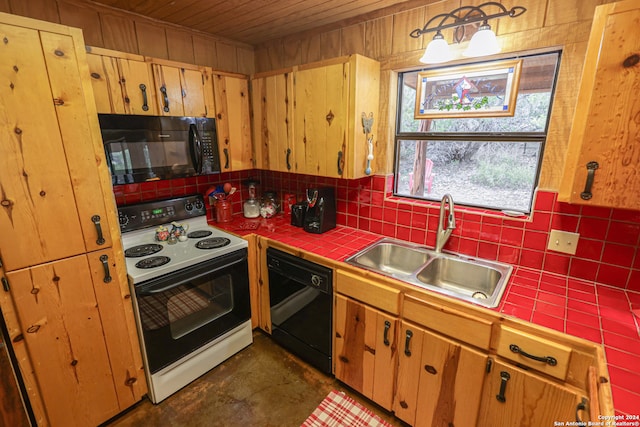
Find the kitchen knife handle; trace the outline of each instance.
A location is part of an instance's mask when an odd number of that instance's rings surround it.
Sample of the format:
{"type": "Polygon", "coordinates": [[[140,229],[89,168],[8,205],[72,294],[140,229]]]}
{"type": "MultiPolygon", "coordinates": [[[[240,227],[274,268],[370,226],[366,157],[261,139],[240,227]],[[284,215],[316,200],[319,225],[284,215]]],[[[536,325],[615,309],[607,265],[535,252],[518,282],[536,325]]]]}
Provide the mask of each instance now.
{"type": "Polygon", "coordinates": [[[112,278],[110,274],[108,262],[108,256],[106,255],[101,255],[100,258],[99,258],[103,265],[104,271],[104,276],[103,281],[104,283],[108,283],[112,281],[112,278]]]}
{"type": "Polygon", "coordinates": [[[148,105],[148,101],[146,89],[146,85],[144,84],[140,84],[139,87],[141,91],[143,100],[142,110],[144,111],[148,111],[149,109],[148,105]]]}
{"type": "Polygon", "coordinates": [[[102,219],[99,215],[95,215],[93,216],[92,216],[91,220],[94,224],[98,235],[96,242],[97,245],[102,245],[106,242],[103,236],[103,233],[100,220],[102,219]]]}
{"type": "Polygon", "coordinates": [[[387,320],[385,320],[384,327],[383,342],[385,346],[389,346],[390,344],[389,338],[388,337],[388,333],[391,326],[391,323],[387,320]]]}
{"type": "Polygon", "coordinates": [[[169,112],[170,110],[169,105],[169,101],[166,87],[164,85],[160,87],[160,92],[162,93],[163,97],[164,109],[163,107],[164,112],[169,112]]]}

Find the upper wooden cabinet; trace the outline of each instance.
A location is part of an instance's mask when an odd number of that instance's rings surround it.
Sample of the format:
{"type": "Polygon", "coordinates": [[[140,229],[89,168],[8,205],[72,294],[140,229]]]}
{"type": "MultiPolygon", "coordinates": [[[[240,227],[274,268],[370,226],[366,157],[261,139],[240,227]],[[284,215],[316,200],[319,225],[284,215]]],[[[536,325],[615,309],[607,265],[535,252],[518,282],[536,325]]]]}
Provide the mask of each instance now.
{"type": "Polygon", "coordinates": [[[637,26],[640,19],[640,6],[636,0],[629,0],[597,6],[591,30],[570,138],[563,180],[559,194],[559,201],[640,210],[640,153],[638,149],[640,134],[637,123],[640,112],[640,102],[636,95],[640,86],[640,39],[637,35],[637,26]]]}
{"type": "Polygon", "coordinates": [[[213,91],[215,99],[215,113],[220,160],[221,172],[227,172],[254,168],[251,128],[249,86],[248,78],[242,75],[223,73],[212,71],[213,91]]]}
{"type": "Polygon", "coordinates": [[[362,177],[373,172],[373,162],[368,163],[369,147],[367,136],[374,142],[378,117],[380,65],[377,61],[358,55],[352,55],[295,67],[278,73],[260,74],[254,76],[254,125],[256,132],[257,167],[275,170],[284,170],[303,174],[350,179],[362,177]],[[371,132],[365,133],[363,127],[363,117],[374,117],[371,132]]]}
{"type": "Polygon", "coordinates": [[[284,172],[294,172],[293,133],[293,69],[287,71],[252,79],[252,87],[254,138],[256,157],[256,168],[284,172]]]}
{"type": "Polygon", "coordinates": [[[211,78],[205,68],[192,65],[152,59],[151,64],[155,85],[155,93],[157,101],[157,108],[160,115],[174,116],[213,117],[213,107],[211,94],[213,90],[211,78]]]}

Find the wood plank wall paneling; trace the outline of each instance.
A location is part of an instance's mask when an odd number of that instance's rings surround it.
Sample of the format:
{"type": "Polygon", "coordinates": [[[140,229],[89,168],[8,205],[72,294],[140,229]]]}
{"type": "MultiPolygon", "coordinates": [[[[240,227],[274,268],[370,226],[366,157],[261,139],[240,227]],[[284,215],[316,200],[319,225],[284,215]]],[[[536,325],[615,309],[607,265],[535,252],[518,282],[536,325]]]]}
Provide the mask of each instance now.
{"type": "MultiPolygon", "coordinates": [[[[188,28],[165,23],[84,0],[0,0],[0,11],[28,17],[62,24],[82,29],[86,45],[153,57],[214,67],[218,70],[249,75],[255,72],[254,48],[250,45],[192,30],[188,28]]],[[[175,7],[184,8],[185,4],[177,2],[175,7]]]]}
{"type": "Polygon", "coordinates": [[[167,44],[167,34],[164,27],[157,25],[144,22],[136,22],[135,25],[139,51],[144,53],[144,55],[164,59],[169,59],[169,54],[167,44]]]}
{"type": "Polygon", "coordinates": [[[60,23],[69,26],[83,29],[83,35],[86,44],[91,46],[104,47],[104,43],[100,18],[99,13],[95,10],[78,5],[61,2],[58,5],[58,11],[60,15],[60,23]]]}
{"type": "Polygon", "coordinates": [[[195,63],[195,59],[193,43],[190,32],[168,28],[166,29],[169,58],[181,62],[191,63],[191,64],[195,63]]]}
{"type": "MultiPolygon", "coordinates": [[[[394,70],[413,69],[425,67],[418,60],[432,35],[428,34],[418,39],[413,39],[408,35],[413,29],[421,27],[433,16],[449,12],[462,5],[479,4],[485,0],[446,0],[396,11],[388,16],[372,15],[364,22],[365,30],[364,39],[360,42],[358,29],[361,23],[345,22],[342,28],[312,33],[306,32],[297,37],[271,41],[255,47],[256,73],[285,67],[280,59],[289,48],[288,43],[299,44],[300,64],[361,52],[363,42],[366,55],[378,60],[382,63],[380,116],[385,115],[377,121],[379,138],[376,142],[376,163],[377,171],[391,173],[393,169],[393,124],[395,120],[395,98],[397,90],[397,77],[394,70]]],[[[490,22],[499,37],[504,56],[514,52],[559,48],[563,49],[562,60],[540,180],[540,188],[554,190],[560,187],[571,123],[576,106],[574,90],[580,79],[587,41],[595,7],[600,4],[610,3],[615,0],[501,0],[507,9],[519,4],[528,10],[518,18],[504,18],[490,22]]],[[[463,42],[452,50],[459,53],[467,44],[463,42]]],[[[444,32],[445,39],[451,40],[451,30],[444,32]]],[[[290,54],[288,66],[298,65],[289,62],[293,58],[290,54]]]]}
{"type": "Polygon", "coordinates": [[[366,55],[365,48],[365,31],[366,27],[365,23],[357,24],[342,28],[341,33],[341,45],[346,52],[357,54],[366,55]]]}

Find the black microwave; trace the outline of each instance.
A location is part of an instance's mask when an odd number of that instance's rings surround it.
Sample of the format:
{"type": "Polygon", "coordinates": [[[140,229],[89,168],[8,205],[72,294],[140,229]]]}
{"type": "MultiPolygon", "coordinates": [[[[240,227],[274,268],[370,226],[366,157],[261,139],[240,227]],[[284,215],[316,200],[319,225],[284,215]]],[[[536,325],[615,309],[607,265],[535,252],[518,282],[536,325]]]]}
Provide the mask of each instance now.
{"type": "Polygon", "coordinates": [[[220,168],[215,119],[195,117],[172,117],[110,114],[99,114],[98,117],[107,161],[114,185],[219,173],[220,168]]]}

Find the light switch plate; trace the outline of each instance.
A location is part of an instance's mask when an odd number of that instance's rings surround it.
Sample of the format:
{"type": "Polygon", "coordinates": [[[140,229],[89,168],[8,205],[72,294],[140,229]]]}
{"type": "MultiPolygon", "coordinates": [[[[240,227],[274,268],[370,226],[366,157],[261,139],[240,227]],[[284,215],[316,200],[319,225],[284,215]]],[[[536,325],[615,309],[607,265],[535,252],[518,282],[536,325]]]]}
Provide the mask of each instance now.
{"type": "Polygon", "coordinates": [[[556,251],[573,255],[576,251],[579,237],[579,233],[575,233],[557,230],[551,230],[550,234],[547,248],[550,250],[556,251]]]}

